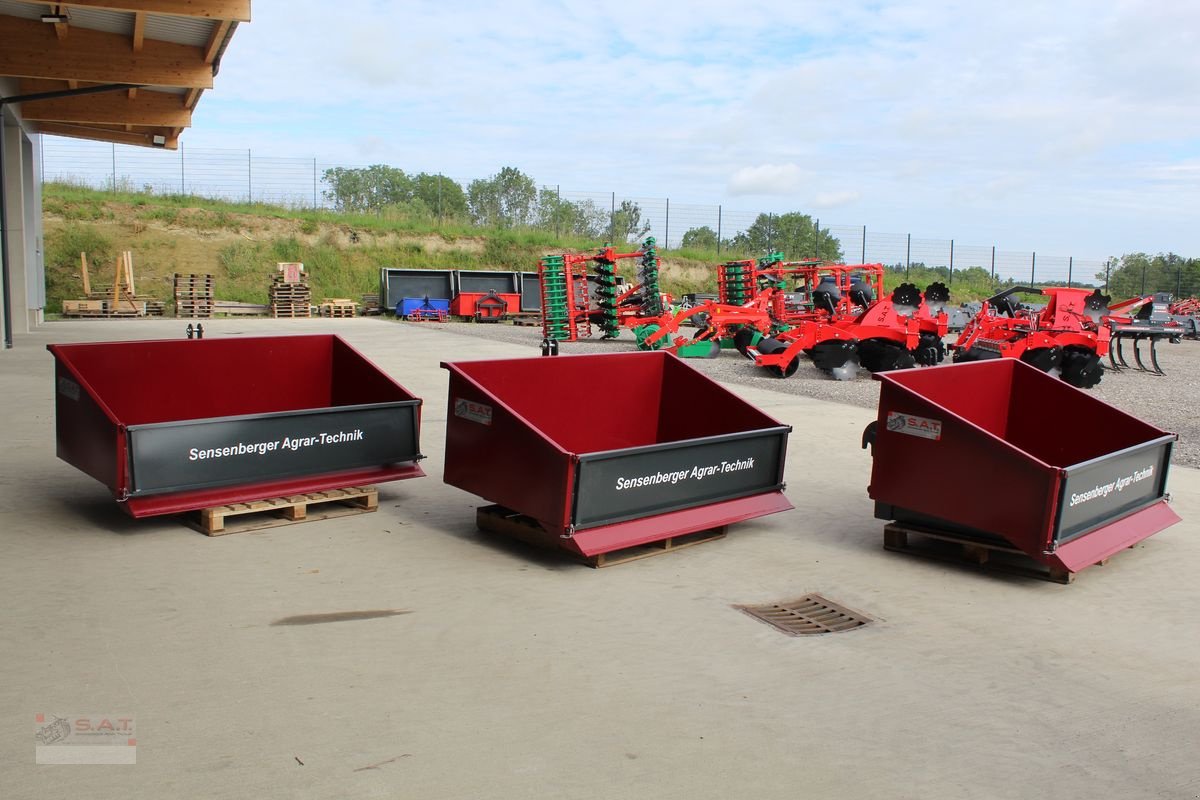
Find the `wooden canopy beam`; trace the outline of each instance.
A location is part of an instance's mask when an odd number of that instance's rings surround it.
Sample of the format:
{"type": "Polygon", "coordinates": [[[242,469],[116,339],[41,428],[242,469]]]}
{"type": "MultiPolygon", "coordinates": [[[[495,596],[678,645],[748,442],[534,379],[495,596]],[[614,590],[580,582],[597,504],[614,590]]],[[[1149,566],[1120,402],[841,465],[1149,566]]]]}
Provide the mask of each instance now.
{"type": "Polygon", "coordinates": [[[36,132],[55,135],[148,147],[154,147],[153,135],[165,136],[165,144],[158,149],[176,150],[178,146],[178,136],[172,136],[172,129],[152,129],[142,132],[128,132],[102,128],[90,128],[83,126],[59,123],[41,122],[32,125],[36,132]]]}
{"type": "Polygon", "coordinates": [[[109,83],[134,83],[184,87],[211,88],[213,84],[212,66],[204,62],[201,48],[149,39],[144,40],[142,52],[129,54],[129,37],[74,27],[69,39],[59,41],[43,22],[0,15],[0,75],[109,83]]]}
{"type": "MultiPolygon", "coordinates": [[[[23,102],[20,111],[25,120],[40,122],[56,122],[86,124],[121,124],[163,127],[191,127],[191,111],[183,106],[181,95],[145,90],[141,90],[133,99],[125,92],[116,92],[23,102]]],[[[21,81],[22,93],[33,93],[44,90],[39,81],[21,81]]]]}
{"type": "Polygon", "coordinates": [[[166,15],[231,20],[242,22],[250,22],[251,0],[73,0],[63,5],[133,12],[143,12],[166,15]]]}
{"type": "Polygon", "coordinates": [[[145,12],[137,12],[134,16],[134,24],[132,36],[132,48],[135,53],[141,52],[143,47],[146,16],[145,12]]]}

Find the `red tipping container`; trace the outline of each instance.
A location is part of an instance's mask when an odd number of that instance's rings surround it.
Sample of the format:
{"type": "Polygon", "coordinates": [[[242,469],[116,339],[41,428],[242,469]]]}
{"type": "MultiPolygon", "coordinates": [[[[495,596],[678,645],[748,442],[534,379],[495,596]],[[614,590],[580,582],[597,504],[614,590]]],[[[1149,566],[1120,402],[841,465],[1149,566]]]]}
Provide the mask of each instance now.
{"type": "Polygon", "coordinates": [[[263,498],[424,476],[419,464],[420,401],[336,335],[314,335],[48,345],[56,360],[56,432],[58,456],[105,484],[133,517],[174,513],[263,498]]]}
{"type": "Polygon", "coordinates": [[[875,374],[882,383],[877,419],[864,435],[864,445],[873,437],[873,466],[868,494],[876,501],[876,517],[970,537],[1000,538],[1052,569],[1077,572],[1180,521],[1166,503],[1165,490],[1174,435],[1146,423],[1014,358],[994,360],[875,374]]]}
{"type": "Polygon", "coordinates": [[[592,556],[716,527],[793,508],[782,494],[786,439],[791,430],[667,352],[634,352],[607,354],[442,363],[450,373],[449,402],[444,480],[451,484],[534,519],[558,545],[577,554],[592,556]]]}

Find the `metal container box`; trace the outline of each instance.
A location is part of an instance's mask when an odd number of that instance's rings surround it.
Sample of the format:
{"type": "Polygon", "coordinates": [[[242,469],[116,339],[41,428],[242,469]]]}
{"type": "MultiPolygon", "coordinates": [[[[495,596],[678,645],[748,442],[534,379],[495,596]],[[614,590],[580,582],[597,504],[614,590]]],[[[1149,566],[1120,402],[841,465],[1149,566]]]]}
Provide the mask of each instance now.
{"type": "Polygon", "coordinates": [[[1117,409],[1015,358],[875,374],[882,383],[878,415],[864,439],[874,438],[870,496],[876,501],[876,517],[983,539],[996,536],[1049,567],[1075,573],[1180,521],[1166,503],[1165,492],[1172,446],[1177,437],[1117,409]]]}
{"type": "Polygon", "coordinates": [[[263,498],[423,476],[419,463],[420,401],[336,335],[64,344],[47,346],[56,359],[56,435],[58,456],[106,485],[132,517],[168,514],[263,498]]]}
{"type": "Polygon", "coordinates": [[[781,492],[788,428],[670,354],[662,352],[630,353],[442,363],[451,372],[444,481],[536,520],[558,545],[586,557],[712,528],[792,508],[781,492]]]}

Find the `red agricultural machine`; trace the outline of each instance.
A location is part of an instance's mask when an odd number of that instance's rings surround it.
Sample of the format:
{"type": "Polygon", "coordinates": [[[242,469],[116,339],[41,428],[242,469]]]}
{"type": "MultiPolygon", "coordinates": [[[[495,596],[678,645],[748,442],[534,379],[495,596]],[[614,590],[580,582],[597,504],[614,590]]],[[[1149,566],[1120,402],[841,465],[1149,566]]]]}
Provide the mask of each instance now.
{"type": "Polygon", "coordinates": [[[539,261],[539,276],[541,287],[543,335],[557,341],[574,341],[592,336],[594,322],[605,338],[615,338],[623,327],[634,327],[646,319],[660,317],[666,308],[659,286],[659,261],[654,237],[648,237],[636,252],[622,253],[607,245],[593,254],[567,254],[547,256],[539,261]],[[616,271],[619,260],[637,259],[637,282],[629,287],[621,284],[616,271]]]}
{"type": "Polygon", "coordinates": [[[749,350],[760,342],[799,323],[854,316],[864,311],[881,292],[883,268],[881,264],[828,264],[815,260],[786,262],[778,252],[763,259],[726,262],[718,267],[718,300],[703,302],[672,315],[668,314],[636,329],[639,347],[646,349],[672,348],[677,355],[685,357],[716,357],[722,348],[733,347],[749,358],[749,350]],[[677,336],[681,328],[688,321],[698,329],[693,337],[677,336]]]}
{"type": "Polygon", "coordinates": [[[986,300],[979,313],[965,328],[951,348],[954,362],[967,362],[998,358],[1018,358],[1079,388],[1092,388],[1100,382],[1104,370],[1102,359],[1108,355],[1111,370],[1133,368],[1159,375],[1164,374],[1157,360],[1157,343],[1164,339],[1176,343],[1182,335],[1182,327],[1154,317],[1153,297],[1136,297],[1111,305],[1111,298],[1097,289],[1054,287],[1050,288],[1012,287],[986,300]],[[1047,296],[1050,302],[1040,311],[1022,309],[1015,295],[1022,292],[1047,296]],[[1127,363],[1123,349],[1124,340],[1133,340],[1135,366],[1127,363]],[[1148,341],[1150,366],[1145,365],[1139,346],[1142,341],[1148,341]],[[1135,316],[1120,313],[1141,307],[1135,316]]]}
{"type": "Polygon", "coordinates": [[[942,339],[947,330],[947,316],[943,308],[950,298],[947,286],[935,281],[923,294],[911,283],[901,284],[887,297],[875,301],[862,285],[843,294],[840,287],[832,283],[820,284],[813,293],[814,310],[824,314],[801,320],[788,330],[750,345],[747,354],[776,377],[790,377],[798,370],[802,354],[810,357],[815,365],[839,380],[853,380],[860,367],[872,372],[936,365],[944,359],[945,349],[942,339]]]}

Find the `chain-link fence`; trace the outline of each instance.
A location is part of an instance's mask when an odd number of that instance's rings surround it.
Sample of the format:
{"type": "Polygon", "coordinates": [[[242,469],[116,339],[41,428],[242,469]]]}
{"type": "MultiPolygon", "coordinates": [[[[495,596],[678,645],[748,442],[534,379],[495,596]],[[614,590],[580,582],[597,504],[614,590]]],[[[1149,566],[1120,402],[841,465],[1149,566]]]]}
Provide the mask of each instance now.
{"type": "MultiPolygon", "coordinates": [[[[333,208],[324,179],[326,170],[338,167],[353,168],[366,165],[333,164],[315,159],[278,157],[243,150],[189,149],[167,151],[52,137],[42,137],[42,179],[116,190],[184,195],[303,208],[333,208]]],[[[706,252],[751,255],[749,241],[758,249],[783,249],[788,257],[803,258],[816,252],[789,252],[789,241],[775,232],[778,215],[713,205],[681,203],[670,199],[630,196],[615,192],[585,192],[542,186],[541,195],[571,205],[571,215],[541,214],[533,224],[563,234],[613,241],[628,241],[653,234],[663,249],[693,248],[706,252]]],[[[811,219],[813,239],[804,238],[805,246],[834,238],[846,262],[881,263],[920,280],[936,277],[952,285],[966,281],[984,288],[1001,284],[1031,284],[1106,285],[1109,263],[1105,259],[1042,255],[898,233],[883,232],[811,219]]],[[[464,190],[471,180],[453,178],[464,190]]],[[[440,219],[442,208],[431,209],[440,219]]]]}

